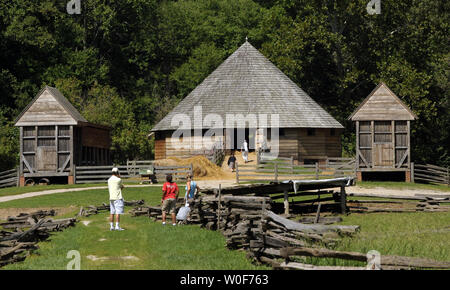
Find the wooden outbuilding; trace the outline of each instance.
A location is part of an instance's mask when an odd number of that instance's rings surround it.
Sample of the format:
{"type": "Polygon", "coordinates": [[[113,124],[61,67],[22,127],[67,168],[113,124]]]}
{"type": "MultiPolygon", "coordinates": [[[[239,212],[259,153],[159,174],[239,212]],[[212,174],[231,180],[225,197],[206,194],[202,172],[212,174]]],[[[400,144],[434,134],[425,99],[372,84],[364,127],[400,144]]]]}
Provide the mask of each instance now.
{"type": "Polygon", "coordinates": [[[336,120],[253,46],[247,40],[215,70],[207,77],[152,129],[155,139],[155,159],[162,159],[170,157],[188,157],[205,154],[213,145],[220,146],[228,151],[240,150],[244,139],[248,142],[250,151],[259,149],[263,139],[271,145],[270,150],[278,153],[279,157],[293,157],[295,162],[301,164],[306,163],[323,162],[329,157],[341,157],[341,135],[344,127],[336,120]],[[191,120],[191,136],[181,136],[186,145],[182,149],[174,145],[181,137],[174,132],[180,129],[178,121],[181,116],[191,120]],[[230,122],[230,116],[235,118],[242,117],[246,122],[230,122]],[[210,140],[205,138],[211,131],[215,130],[210,140]],[[279,122],[272,122],[276,116],[279,122]],[[267,116],[267,123],[261,122],[267,116]],[[210,122],[218,119],[222,122],[210,122]],[[270,142],[277,138],[279,142],[270,142]]]}
{"type": "Polygon", "coordinates": [[[381,82],[358,107],[348,118],[356,123],[356,163],[358,180],[363,180],[363,175],[372,172],[405,172],[405,180],[409,182],[411,179],[411,170],[410,133],[411,121],[416,119],[417,117],[388,87],[385,83],[381,82]]]}
{"type": "Polygon", "coordinates": [[[19,182],[22,187],[26,183],[35,183],[43,180],[65,182],[71,184],[75,182],[74,170],[75,166],[86,165],[111,165],[110,152],[111,141],[110,134],[110,127],[89,123],[57,89],[46,85],[27,106],[15,120],[15,126],[20,127],[20,151],[19,182]]]}

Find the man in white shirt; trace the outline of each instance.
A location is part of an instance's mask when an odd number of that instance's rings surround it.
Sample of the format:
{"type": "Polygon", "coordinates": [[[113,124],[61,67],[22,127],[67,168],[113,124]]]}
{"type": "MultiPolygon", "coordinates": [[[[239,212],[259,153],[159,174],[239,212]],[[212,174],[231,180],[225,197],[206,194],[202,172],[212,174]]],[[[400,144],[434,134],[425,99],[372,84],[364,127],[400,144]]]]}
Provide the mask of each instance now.
{"type": "Polygon", "coordinates": [[[122,231],[123,229],[119,226],[120,218],[120,214],[123,214],[124,204],[121,190],[125,186],[123,186],[122,182],[118,168],[112,168],[112,176],[108,180],[108,186],[110,198],[110,230],[117,230],[122,231]],[[115,215],[116,224],[114,228],[114,216],[115,215]]]}
{"type": "Polygon", "coordinates": [[[248,148],[248,144],[246,140],[244,140],[243,145],[241,147],[242,156],[246,164],[248,161],[248,155],[249,151],[248,148]]]}

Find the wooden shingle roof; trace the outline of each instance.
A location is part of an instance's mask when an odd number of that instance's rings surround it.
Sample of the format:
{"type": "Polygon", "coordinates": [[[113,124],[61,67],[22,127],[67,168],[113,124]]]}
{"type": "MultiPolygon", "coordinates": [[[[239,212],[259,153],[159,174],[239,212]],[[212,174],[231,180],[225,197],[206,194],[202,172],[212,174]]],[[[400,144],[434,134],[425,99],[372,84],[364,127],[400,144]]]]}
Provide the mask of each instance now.
{"type": "Polygon", "coordinates": [[[354,121],[389,120],[412,120],[417,119],[417,117],[399,97],[395,95],[385,83],[381,81],[362,102],[349,117],[348,119],[354,121]]]}
{"type": "Polygon", "coordinates": [[[61,93],[58,89],[48,86],[44,86],[35,97],[18,116],[15,120],[15,126],[53,125],[57,124],[68,125],[78,125],[81,123],[87,123],[87,121],[78,111],[61,93]]]}
{"type": "MultiPolygon", "coordinates": [[[[151,131],[170,130],[177,130],[178,126],[171,126],[172,118],[178,114],[186,114],[194,121],[194,107],[201,107],[203,120],[207,114],[217,114],[221,116],[223,121],[223,128],[227,127],[227,114],[241,114],[245,117],[249,114],[267,114],[268,127],[272,127],[270,114],[279,114],[279,128],[344,128],[341,124],[337,121],[263,55],[247,41],[246,41],[198,86],[187,96],[164,118],[154,127],[151,131]]],[[[204,124],[202,128],[210,128],[204,124]]]]}

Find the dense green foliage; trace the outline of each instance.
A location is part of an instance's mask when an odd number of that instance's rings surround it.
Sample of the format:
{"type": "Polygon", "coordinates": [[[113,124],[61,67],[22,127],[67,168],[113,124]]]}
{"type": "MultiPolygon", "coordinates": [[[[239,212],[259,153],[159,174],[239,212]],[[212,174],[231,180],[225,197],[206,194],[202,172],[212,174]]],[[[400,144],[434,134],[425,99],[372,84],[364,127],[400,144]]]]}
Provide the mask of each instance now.
{"type": "Polygon", "coordinates": [[[354,155],[354,127],[346,118],[380,81],[384,81],[420,118],[412,126],[412,156],[414,161],[431,163],[446,166],[450,166],[449,62],[449,14],[450,2],[442,0],[407,0],[403,1],[383,0],[381,14],[369,15],[366,9],[368,0],[275,0],[271,1],[249,0],[190,0],[170,1],[148,0],[82,0],[81,15],[66,13],[67,1],[53,0],[0,0],[0,170],[10,168],[18,159],[17,131],[12,126],[14,119],[44,84],[55,86],[72,102],[89,121],[103,123],[113,127],[113,147],[114,159],[119,162],[130,158],[151,158],[153,144],[146,139],[149,129],[207,76],[248,37],[250,42],[346,127],[343,140],[344,155],[354,155]]]}

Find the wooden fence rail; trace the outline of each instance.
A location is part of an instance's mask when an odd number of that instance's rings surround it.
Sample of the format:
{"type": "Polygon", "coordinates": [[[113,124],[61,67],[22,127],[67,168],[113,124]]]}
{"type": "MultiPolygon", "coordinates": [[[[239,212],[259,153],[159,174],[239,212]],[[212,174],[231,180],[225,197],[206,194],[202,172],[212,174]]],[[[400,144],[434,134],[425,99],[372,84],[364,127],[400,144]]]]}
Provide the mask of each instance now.
{"type": "Polygon", "coordinates": [[[293,163],[293,157],[289,158],[279,158],[272,160],[268,160],[260,159],[256,165],[242,165],[236,164],[236,182],[261,181],[273,181],[275,182],[296,179],[311,179],[332,178],[348,176],[356,176],[355,159],[347,158],[342,158],[342,160],[333,159],[333,161],[327,161],[325,166],[321,166],[316,162],[315,164],[295,165],[293,163]]]}
{"type": "Polygon", "coordinates": [[[435,165],[427,164],[424,165],[411,163],[411,167],[413,182],[418,181],[427,183],[440,184],[450,186],[450,175],[449,168],[440,167],[435,165]]]}
{"type": "Polygon", "coordinates": [[[17,168],[15,169],[8,170],[6,171],[0,172],[0,188],[16,186],[18,185],[18,170],[17,168]]]}
{"type": "MultiPolygon", "coordinates": [[[[111,171],[113,167],[117,167],[122,178],[127,179],[138,177],[141,177],[143,169],[147,169],[151,172],[145,175],[150,175],[152,180],[160,181],[164,181],[166,174],[172,174],[174,180],[184,180],[187,174],[193,174],[193,164],[181,166],[157,166],[151,165],[150,167],[148,162],[140,162],[136,161],[135,163],[127,163],[127,165],[93,166],[79,166],[75,167],[75,183],[101,183],[106,182],[111,175],[111,171]]],[[[134,182],[142,182],[142,179],[136,178],[134,182]]]]}

